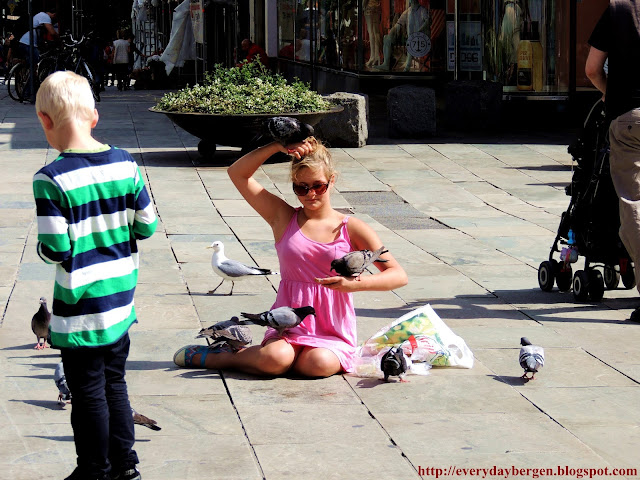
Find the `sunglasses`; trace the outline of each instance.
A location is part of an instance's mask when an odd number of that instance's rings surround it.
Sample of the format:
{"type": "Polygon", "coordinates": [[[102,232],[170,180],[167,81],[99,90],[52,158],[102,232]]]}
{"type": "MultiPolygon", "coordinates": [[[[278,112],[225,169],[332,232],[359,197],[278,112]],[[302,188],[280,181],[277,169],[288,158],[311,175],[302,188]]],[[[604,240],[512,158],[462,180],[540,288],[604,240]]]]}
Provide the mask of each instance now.
{"type": "Polygon", "coordinates": [[[299,185],[295,183],[292,184],[294,193],[298,196],[306,196],[312,189],[316,195],[320,195],[324,194],[327,190],[331,182],[328,182],[324,184],[319,184],[313,185],[309,187],[305,185],[299,185]]]}

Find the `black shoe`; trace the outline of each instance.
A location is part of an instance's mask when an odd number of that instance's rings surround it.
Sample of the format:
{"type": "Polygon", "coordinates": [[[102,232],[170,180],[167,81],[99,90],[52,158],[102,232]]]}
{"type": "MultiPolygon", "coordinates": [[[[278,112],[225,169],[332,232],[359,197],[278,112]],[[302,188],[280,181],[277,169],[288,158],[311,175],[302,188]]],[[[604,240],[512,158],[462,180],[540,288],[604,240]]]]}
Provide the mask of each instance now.
{"type": "MultiPolygon", "coordinates": [[[[69,476],[63,480],[110,480],[109,475],[106,474],[102,476],[97,477],[93,476],[88,476],[84,473],[79,470],[77,467],[69,476]]],[[[136,478],[135,476],[131,478],[136,478]]]]}
{"type": "Polygon", "coordinates": [[[135,466],[129,469],[123,470],[116,472],[112,472],[111,480],[141,480],[141,475],[135,466]]]}
{"type": "Polygon", "coordinates": [[[640,323],[640,307],[637,307],[631,314],[629,320],[633,322],[637,322],[640,323]]]}

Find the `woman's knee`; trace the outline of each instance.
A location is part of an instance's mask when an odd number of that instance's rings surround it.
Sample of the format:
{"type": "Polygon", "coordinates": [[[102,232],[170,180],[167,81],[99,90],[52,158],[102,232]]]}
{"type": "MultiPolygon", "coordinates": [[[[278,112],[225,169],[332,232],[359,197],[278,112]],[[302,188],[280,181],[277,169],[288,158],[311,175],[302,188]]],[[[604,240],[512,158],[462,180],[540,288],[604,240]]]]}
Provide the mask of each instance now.
{"type": "Polygon", "coordinates": [[[295,363],[295,370],[301,374],[310,377],[329,377],[341,371],[341,366],[339,360],[335,354],[329,350],[322,348],[306,348],[299,356],[295,363]]]}
{"type": "Polygon", "coordinates": [[[285,341],[276,341],[263,346],[260,353],[260,362],[258,366],[265,374],[272,375],[280,375],[286,373],[291,367],[295,359],[295,352],[292,346],[285,341]]]}

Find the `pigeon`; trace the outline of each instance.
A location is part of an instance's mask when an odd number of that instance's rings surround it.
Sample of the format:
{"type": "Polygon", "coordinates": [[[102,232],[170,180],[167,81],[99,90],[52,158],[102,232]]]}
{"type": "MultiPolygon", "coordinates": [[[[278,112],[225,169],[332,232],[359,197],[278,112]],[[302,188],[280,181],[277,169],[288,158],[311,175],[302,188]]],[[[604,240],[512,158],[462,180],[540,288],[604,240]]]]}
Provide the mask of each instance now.
{"type": "Polygon", "coordinates": [[[520,342],[522,346],[519,355],[519,362],[524,371],[522,378],[529,380],[533,380],[535,375],[544,364],[544,350],[542,347],[533,345],[531,343],[526,337],[522,337],[520,342]],[[530,372],[532,373],[531,377],[526,376],[530,372]]]}
{"type": "Polygon", "coordinates": [[[400,345],[389,349],[383,356],[381,360],[381,369],[384,374],[384,381],[389,382],[389,376],[399,376],[400,382],[408,382],[403,378],[407,371],[407,360],[400,345]]]}
{"type": "Polygon", "coordinates": [[[269,326],[277,330],[280,336],[284,330],[292,328],[298,325],[309,315],[315,314],[315,309],[311,306],[295,308],[284,306],[258,314],[240,313],[246,320],[241,321],[242,325],[251,324],[265,326],[269,326]]]}
{"type": "Polygon", "coordinates": [[[145,416],[137,412],[131,407],[134,424],[141,425],[155,431],[160,431],[161,427],[158,426],[156,421],[145,416]]]}
{"type": "Polygon", "coordinates": [[[235,352],[241,349],[252,343],[252,336],[251,331],[248,326],[241,325],[239,318],[235,316],[228,320],[219,322],[207,328],[202,328],[196,338],[206,338],[209,344],[209,348],[213,348],[222,343],[227,343],[235,352]]]}
{"type": "Polygon", "coordinates": [[[39,310],[32,316],[31,327],[33,332],[37,338],[37,343],[35,349],[39,350],[47,348],[47,338],[49,338],[49,326],[51,317],[51,313],[48,311],[46,299],[45,297],[41,297],[39,301],[40,305],[39,310]]]}
{"type": "Polygon", "coordinates": [[[314,128],[310,125],[303,123],[296,118],[281,116],[269,118],[265,123],[264,128],[274,140],[284,146],[302,142],[309,137],[314,135],[314,128]]]}
{"type": "Polygon", "coordinates": [[[386,262],[389,260],[380,259],[379,256],[389,251],[383,246],[373,252],[369,250],[352,251],[342,257],[331,262],[331,270],[334,270],[338,275],[347,277],[351,276],[355,276],[359,277],[365,269],[375,262],[386,262]]]}
{"type": "Polygon", "coordinates": [[[215,241],[208,248],[212,248],[214,251],[211,262],[212,267],[215,273],[222,277],[222,280],[218,286],[207,293],[212,295],[222,284],[226,280],[231,280],[232,284],[231,290],[228,295],[232,295],[234,284],[235,281],[243,279],[247,277],[258,275],[278,275],[279,272],[261,268],[246,265],[237,261],[229,259],[224,255],[224,244],[220,241],[215,241]]]}
{"type": "Polygon", "coordinates": [[[59,362],[55,369],[54,376],[54,381],[57,387],[59,392],[58,397],[58,403],[62,405],[66,403],[70,403],[71,399],[71,393],[67,383],[64,371],[63,363],[59,362]]]}

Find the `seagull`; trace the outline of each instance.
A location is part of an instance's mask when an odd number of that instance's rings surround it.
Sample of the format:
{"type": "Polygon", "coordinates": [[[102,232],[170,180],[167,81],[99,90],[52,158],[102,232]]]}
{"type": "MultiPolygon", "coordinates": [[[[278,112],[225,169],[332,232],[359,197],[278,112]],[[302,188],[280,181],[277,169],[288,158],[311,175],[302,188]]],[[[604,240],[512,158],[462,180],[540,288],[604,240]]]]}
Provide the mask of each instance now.
{"type": "Polygon", "coordinates": [[[158,426],[156,421],[145,416],[137,412],[132,408],[131,408],[134,424],[141,425],[146,427],[152,430],[157,431],[161,430],[161,427],[158,426]]]}
{"type": "Polygon", "coordinates": [[[315,315],[315,309],[311,306],[295,308],[284,306],[258,314],[240,313],[246,320],[241,321],[242,325],[250,324],[273,327],[281,335],[284,330],[292,328],[298,325],[309,315],[315,315]]]}
{"type": "Polygon", "coordinates": [[[409,382],[403,378],[407,371],[407,360],[400,345],[389,349],[383,356],[381,360],[381,369],[384,374],[384,381],[389,382],[389,376],[398,376],[401,383],[402,382],[409,382]]]}
{"type": "Polygon", "coordinates": [[[64,371],[63,363],[59,362],[55,369],[54,376],[54,381],[57,387],[59,392],[58,397],[58,403],[62,405],[66,403],[70,403],[71,399],[71,393],[67,383],[64,371]]]}
{"type": "Polygon", "coordinates": [[[355,276],[359,277],[365,269],[375,262],[386,262],[389,260],[380,259],[379,256],[389,251],[383,246],[375,251],[366,250],[353,251],[348,253],[342,257],[331,262],[331,270],[334,270],[338,275],[347,277],[351,276],[355,276]]]}
{"type": "Polygon", "coordinates": [[[520,348],[519,359],[520,366],[524,369],[524,373],[521,378],[529,380],[533,380],[535,375],[544,364],[544,350],[542,347],[533,345],[526,337],[522,337],[520,342],[522,347],[520,348]],[[526,376],[529,372],[533,373],[531,377],[526,376]]]}
{"type": "Polygon", "coordinates": [[[283,116],[269,118],[265,123],[264,127],[273,140],[284,146],[302,142],[309,137],[314,135],[314,128],[310,125],[306,124],[295,118],[283,116]]]}
{"type": "Polygon", "coordinates": [[[51,313],[48,311],[46,299],[45,297],[40,297],[39,301],[40,305],[39,310],[32,316],[31,327],[33,332],[37,338],[37,343],[35,349],[39,350],[47,348],[47,338],[49,338],[49,326],[51,317],[51,313]]]}
{"type": "Polygon", "coordinates": [[[211,327],[201,329],[199,333],[195,338],[206,338],[209,344],[209,348],[213,348],[220,344],[225,343],[232,347],[235,352],[251,344],[252,340],[252,333],[248,326],[240,324],[239,318],[235,316],[228,320],[222,321],[210,326],[211,327]]]}
{"type": "Polygon", "coordinates": [[[247,277],[258,275],[278,275],[279,272],[257,267],[249,266],[237,261],[229,259],[224,255],[224,244],[220,241],[215,241],[208,247],[214,250],[211,262],[212,267],[215,273],[222,277],[222,280],[218,286],[207,293],[212,295],[222,284],[226,280],[231,280],[232,284],[231,290],[228,295],[232,295],[234,284],[235,281],[243,279],[247,277]]]}

